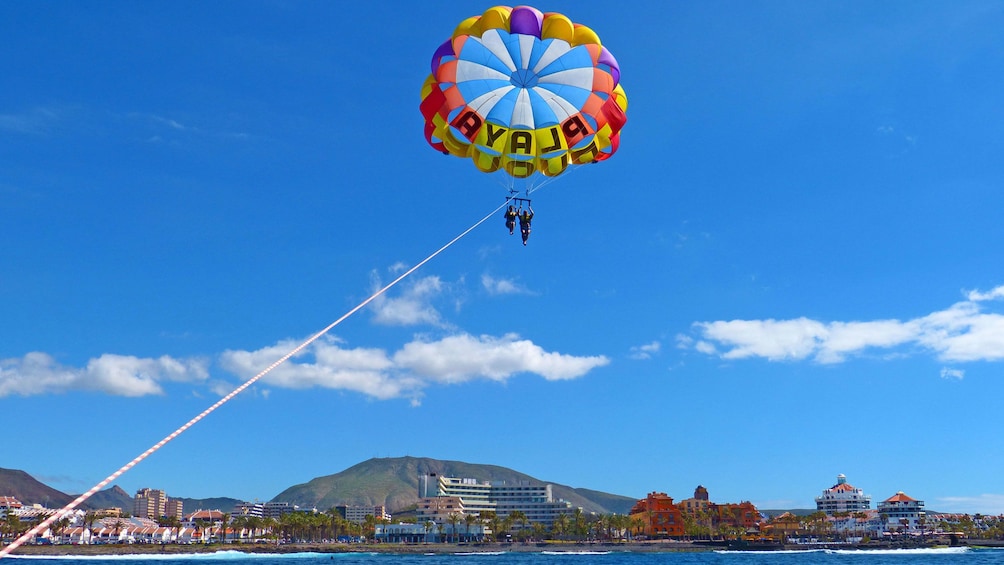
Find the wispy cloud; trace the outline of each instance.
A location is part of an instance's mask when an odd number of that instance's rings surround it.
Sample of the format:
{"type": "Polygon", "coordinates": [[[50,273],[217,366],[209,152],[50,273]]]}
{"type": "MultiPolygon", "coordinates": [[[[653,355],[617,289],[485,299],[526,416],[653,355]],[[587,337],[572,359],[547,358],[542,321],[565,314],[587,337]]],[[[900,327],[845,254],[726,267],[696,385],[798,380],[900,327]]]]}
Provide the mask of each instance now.
{"type": "Polygon", "coordinates": [[[58,114],[54,110],[46,108],[37,108],[22,113],[4,114],[0,114],[0,131],[22,134],[28,134],[37,135],[47,133],[58,120],[58,114]]]}
{"type": "MultiPolygon", "coordinates": [[[[822,364],[839,363],[853,356],[876,350],[901,352],[902,348],[924,351],[945,362],[995,361],[1004,359],[1004,315],[985,311],[985,302],[996,301],[1004,298],[1004,285],[986,292],[972,291],[965,293],[967,299],[942,310],[910,320],[839,321],[827,322],[805,318],[698,322],[693,326],[696,337],[678,336],[678,344],[702,353],[728,359],[762,358],[772,361],[792,361],[811,360],[822,364]]],[[[952,369],[942,375],[961,378],[962,373],[952,369]]]]}
{"type": "Polygon", "coordinates": [[[488,274],[483,274],[481,278],[482,287],[491,295],[525,295],[532,294],[530,290],[512,279],[496,278],[488,274]]]}
{"type": "MultiPolygon", "coordinates": [[[[428,276],[407,284],[400,295],[392,297],[383,295],[374,300],[369,307],[374,314],[374,321],[379,324],[398,326],[408,326],[426,324],[441,327],[445,325],[439,312],[434,306],[432,302],[447,290],[449,286],[436,276],[428,276]]],[[[372,290],[375,291],[384,285],[374,273],[373,278],[372,290]]]]}
{"type": "Polygon", "coordinates": [[[90,360],[83,369],[63,366],[48,354],[33,351],[22,358],[0,360],[0,397],[15,395],[25,396],[42,394],[63,393],[71,391],[94,391],[119,396],[134,397],[164,393],[160,383],[166,381],[182,382],[203,381],[208,378],[207,361],[198,359],[175,359],[166,355],[155,359],[110,354],[106,354],[90,360]]]}
{"type": "Polygon", "coordinates": [[[941,370],[940,374],[942,378],[947,379],[951,379],[960,380],[964,379],[965,371],[946,367],[941,370]]]}
{"type": "Polygon", "coordinates": [[[125,115],[125,117],[141,126],[152,130],[148,141],[157,143],[171,140],[175,141],[186,138],[235,139],[244,140],[251,138],[248,133],[202,127],[170,117],[148,113],[133,112],[125,115]]]}
{"type": "Polygon", "coordinates": [[[660,352],[661,348],[661,343],[658,341],[654,341],[650,343],[638,346],[631,347],[629,355],[630,358],[638,360],[642,360],[649,359],[660,352]]]}

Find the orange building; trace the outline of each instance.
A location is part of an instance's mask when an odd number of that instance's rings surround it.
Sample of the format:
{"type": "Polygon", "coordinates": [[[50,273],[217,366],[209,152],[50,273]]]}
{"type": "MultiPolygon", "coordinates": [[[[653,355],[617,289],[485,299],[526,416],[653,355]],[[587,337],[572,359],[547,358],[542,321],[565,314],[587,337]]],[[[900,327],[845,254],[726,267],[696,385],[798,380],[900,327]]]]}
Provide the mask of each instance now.
{"type": "Polygon", "coordinates": [[[728,525],[741,527],[748,530],[757,526],[760,521],[760,513],[751,502],[746,501],[739,503],[712,504],[711,507],[713,521],[717,525],[728,525]]]}
{"type": "Polygon", "coordinates": [[[645,499],[639,500],[630,511],[630,516],[641,521],[641,533],[650,537],[682,537],[685,533],[683,516],[681,510],[674,504],[673,499],[664,493],[651,492],[645,499]]]}
{"type": "Polygon", "coordinates": [[[677,505],[680,510],[695,518],[706,519],[710,521],[709,525],[713,528],[724,526],[734,526],[749,530],[757,527],[761,520],[760,513],[753,504],[747,501],[739,503],[725,503],[721,504],[710,502],[707,489],[699,485],[695,490],[694,497],[681,501],[677,505]]]}

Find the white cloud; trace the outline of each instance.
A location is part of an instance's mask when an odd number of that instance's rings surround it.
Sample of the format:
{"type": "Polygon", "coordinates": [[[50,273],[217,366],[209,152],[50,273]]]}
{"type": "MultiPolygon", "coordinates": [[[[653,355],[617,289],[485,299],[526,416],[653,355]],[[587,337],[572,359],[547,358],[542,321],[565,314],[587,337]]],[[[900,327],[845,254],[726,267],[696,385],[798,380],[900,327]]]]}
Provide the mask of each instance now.
{"type": "MultiPolygon", "coordinates": [[[[426,388],[435,384],[454,384],[480,379],[504,381],[518,373],[533,373],[550,380],[574,379],[582,376],[594,368],[608,364],[609,360],[602,356],[581,357],[545,351],[539,346],[511,334],[499,337],[459,334],[432,341],[421,339],[409,343],[393,354],[380,349],[358,348],[344,348],[333,338],[320,339],[302,353],[270,372],[262,381],[274,387],[300,389],[319,387],[358,392],[378,399],[409,398],[416,404],[426,388]]],[[[252,377],[298,344],[291,340],[255,351],[226,351],[221,358],[222,367],[244,379],[252,377]]]]}
{"type": "Polygon", "coordinates": [[[64,367],[46,353],[32,352],[19,359],[0,360],[0,397],[12,395],[30,395],[67,392],[73,390],[98,391],[113,395],[135,397],[163,393],[160,382],[169,381],[182,382],[203,381],[209,378],[205,360],[190,359],[180,360],[165,356],[156,359],[108,354],[89,360],[85,368],[64,367]]]}
{"type": "Polygon", "coordinates": [[[481,278],[481,282],[484,289],[491,295],[531,294],[528,289],[511,279],[500,279],[484,273],[481,278]]]}
{"type": "Polygon", "coordinates": [[[946,367],[942,369],[940,374],[942,378],[949,379],[955,379],[960,380],[964,379],[965,371],[946,367]]]}
{"type": "MultiPolygon", "coordinates": [[[[378,349],[343,349],[332,338],[325,338],[315,342],[303,353],[272,370],[262,381],[276,387],[299,389],[317,387],[355,391],[380,399],[387,399],[406,395],[415,384],[409,378],[396,378],[391,372],[393,365],[385,352],[378,349]]],[[[245,380],[255,375],[298,345],[292,341],[285,341],[254,351],[225,351],[221,357],[221,366],[245,380]]]]}
{"type": "MultiPolygon", "coordinates": [[[[371,303],[370,307],[374,314],[374,321],[379,324],[401,326],[428,324],[439,327],[443,327],[442,317],[436,308],[432,305],[432,301],[443,293],[447,286],[436,276],[429,276],[420,279],[406,286],[401,295],[396,297],[380,296],[371,303]]],[[[383,286],[378,279],[374,278],[374,291],[383,286]]]]}
{"type": "Polygon", "coordinates": [[[603,356],[579,357],[546,351],[528,340],[521,340],[514,334],[508,334],[499,338],[488,336],[475,337],[468,334],[461,334],[432,342],[416,341],[407,344],[393,356],[394,361],[402,368],[431,381],[451,383],[483,378],[499,381],[503,381],[517,373],[526,372],[538,374],[548,380],[562,380],[580,377],[592,369],[609,363],[609,359],[603,356]]]}
{"type": "Polygon", "coordinates": [[[966,294],[967,300],[927,315],[907,321],[891,320],[823,322],[802,317],[788,320],[743,320],[700,322],[694,324],[697,339],[686,336],[678,336],[678,344],[708,355],[716,355],[726,359],[763,358],[772,361],[799,361],[809,359],[821,363],[839,363],[852,356],[876,349],[891,350],[898,347],[912,346],[932,352],[939,360],[949,362],[992,361],[1004,359],[1004,315],[982,311],[983,303],[1004,298],[1004,285],[987,292],[971,291],[966,294]]]}
{"type": "Polygon", "coordinates": [[[639,360],[650,359],[653,355],[658,354],[661,349],[661,344],[658,340],[651,343],[639,346],[632,347],[629,356],[630,358],[639,360]]]}
{"type": "Polygon", "coordinates": [[[985,293],[975,290],[969,291],[966,298],[970,301],[975,302],[991,300],[1002,298],[1004,298],[1004,285],[995,288],[985,293]]]}

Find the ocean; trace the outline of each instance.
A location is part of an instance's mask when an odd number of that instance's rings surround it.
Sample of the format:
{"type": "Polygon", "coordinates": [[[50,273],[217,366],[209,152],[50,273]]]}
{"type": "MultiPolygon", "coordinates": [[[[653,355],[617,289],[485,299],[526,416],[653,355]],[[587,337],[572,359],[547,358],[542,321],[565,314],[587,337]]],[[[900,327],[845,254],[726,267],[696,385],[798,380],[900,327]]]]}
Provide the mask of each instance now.
{"type": "Polygon", "coordinates": [[[49,556],[9,556],[13,561],[45,561],[55,565],[188,565],[664,565],[898,565],[1004,565],[1004,549],[945,548],[908,550],[835,550],[760,552],[672,552],[650,553],[610,552],[510,552],[458,554],[396,554],[338,553],[247,554],[233,551],[226,551],[210,554],[176,555],[142,555],[57,557],[49,556]]]}

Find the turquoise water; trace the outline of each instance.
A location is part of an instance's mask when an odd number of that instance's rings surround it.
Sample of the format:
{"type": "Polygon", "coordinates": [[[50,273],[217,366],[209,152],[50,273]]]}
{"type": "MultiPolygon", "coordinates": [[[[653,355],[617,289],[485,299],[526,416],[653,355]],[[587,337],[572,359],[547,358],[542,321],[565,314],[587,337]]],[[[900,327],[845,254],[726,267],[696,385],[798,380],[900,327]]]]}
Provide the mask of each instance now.
{"type": "Polygon", "coordinates": [[[594,552],[572,552],[448,554],[425,555],[413,554],[326,554],[306,553],[279,555],[245,554],[237,552],[223,552],[205,555],[171,556],[61,557],[13,556],[14,561],[43,561],[57,565],[143,565],[144,561],[152,565],[657,565],[729,565],[733,564],[772,565],[927,565],[1004,565],[1004,549],[981,549],[951,548],[947,549],[853,551],[744,552],[656,553],[594,552]]]}

